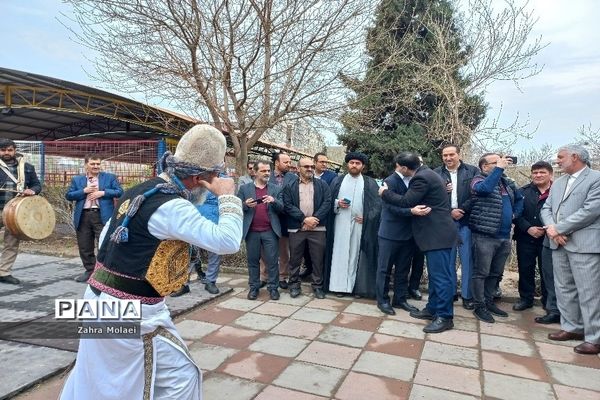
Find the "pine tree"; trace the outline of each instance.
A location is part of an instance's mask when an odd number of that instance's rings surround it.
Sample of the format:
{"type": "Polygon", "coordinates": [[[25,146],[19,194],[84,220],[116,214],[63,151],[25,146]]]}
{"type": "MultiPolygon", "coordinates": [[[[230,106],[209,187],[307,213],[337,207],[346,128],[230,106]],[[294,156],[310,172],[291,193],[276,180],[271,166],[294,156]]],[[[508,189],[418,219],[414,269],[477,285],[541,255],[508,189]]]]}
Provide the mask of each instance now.
{"type": "Polygon", "coordinates": [[[461,77],[460,70],[465,64],[470,49],[462,47],[461,36],[451,3],[446,0],[382,0],[377,9],[373,26],[367,32],[366,49],[368,61],[365,77],[361,80],[344,77],[347,87],[355,93],[349,103],[349,110],[341,118],[346,131],[338,138],[350,150],[360,150],[371,156],[370,170],[377,176],[385,176],[393,166],[393,156],[403,150],[418,151],[429,165],[440,164],[439,156],[436,151],[443,142],[451,141],[461,145],[467,142],[473,129],[480,123],[485,114],[485,106],[480,96],[468,96],[465,91],[468,82],[461,77]]]}

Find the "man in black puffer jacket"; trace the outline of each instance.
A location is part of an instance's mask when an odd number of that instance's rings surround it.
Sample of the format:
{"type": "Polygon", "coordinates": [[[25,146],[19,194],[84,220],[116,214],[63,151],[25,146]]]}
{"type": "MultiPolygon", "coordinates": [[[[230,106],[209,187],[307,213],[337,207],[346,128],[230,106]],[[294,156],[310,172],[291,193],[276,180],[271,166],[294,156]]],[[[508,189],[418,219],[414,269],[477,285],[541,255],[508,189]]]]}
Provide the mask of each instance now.
{"type": "Polygon", "coordinates": [[[521,215],[523,204],[523,197],[517,189],[513,181],[504,175],[505,168],[512,162],[510,158],[493,153],[486,153],[479,159],[479,167],[482,172],[473,178],[471,185],[473,201],[469,222],[469,226],[472,232],[473,254],[473,272],[471,286],[475,308],[474,313],[477,318],[485,322],[494,323],[492,314],[507,318],[508,314],[496,306],[493,301],[493,295],[498,281],[503,272],[505,263],[511,251],[511,245],[510,236],[513,219],[521,215]]]}

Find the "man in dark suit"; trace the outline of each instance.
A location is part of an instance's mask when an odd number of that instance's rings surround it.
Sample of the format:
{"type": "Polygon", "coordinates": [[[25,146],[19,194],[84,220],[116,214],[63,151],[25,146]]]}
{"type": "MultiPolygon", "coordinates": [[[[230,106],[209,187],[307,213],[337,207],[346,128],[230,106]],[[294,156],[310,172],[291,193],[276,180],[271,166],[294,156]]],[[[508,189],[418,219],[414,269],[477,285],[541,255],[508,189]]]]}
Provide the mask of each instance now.
{"type": "Polygon", "coordinates": [[[260,285],[260,270],[259,263],[261,256],[261,246],[264,250],[264,257],[266,262],[268,275],[267,289],[272,300],[278,300],[280,296],[278,291],[279,273],[278,263],[279,253],[279,239],[282,235],[279,215],[283,210],[281,188],[269,182],[270,170],[270,164],[265,161],[258,161],[254,164],[255,174],[255,181],[241,186],[238,195],[242,202],[244,215],[243,222],[243,236],[246,242],[250,291],[246,297],[251,300],[255,300],[258,296],[260,285]]]}
{"type": "Polygon", "coordinates": [[[96,264],[95,245],[96,241],[99,237],[104,225],[112,216],[114,209],[114,199],[122,196],[123,190],[114,174],[101,171],[101,157],[94,155],[89,155],[84,158],[86,174],[74,176],[70,186],[65,196],[67,200],[76,202],[73,217],[79,252],[85,271],[74,279],[78,282],[86,282],[92,273],[96,264]]]}
{"type": "Polygon", "coordinates": [[[380,194],[384,202],[405,208],[423,205],[432,209],[427,215],[412,216],[412,227],[414,239],[418,247],[425,253],[429,278],[429,296],[428,303],[422,311],[410,312],[410,315],[416,318],[432,320],[423,330],[427,333],[439,333],[453,328],[453,300],[456,284],[456,271],[450,262],[451,250],[458,240],[457,229],[450,215],[450,207],[444,183],[440,176],[427,167],[421,165],[418,154],[411,152],[402,152],[396,158],[399,174],[412,177],[409,184],[408,189],[404,196],[390,191],[385,183],[380,189],[380,194]]]}
{"type": "Polygon", "coordinates": [[[470,184],[474,176],[479,173],[479,168],[473,165],[464,163],[461,159],[460,146],[453,144],[447,144],[442,149],[442,158],[444,165],[437,168],[433,171],[439,174],[446,183],[446,189],[448,193],[451,209],[451,215],[457,226],[460,239],[460,243],[453,247],[452,251],[451,260],[452,265],[456,264],[457,253],[460,257],[461,273],[461,294],[463,307],[468,310],[473,310],[474,306],[471,292],[472,260],[471,249],[472,245],[471,232],[469,226],[469,217],[472,200],[471,199],[471,189],[470,184]]]}
{"type": "MultiPolygon", "coordinates": [[[[412,231],[412,215],[426,215],[431,209],[427,207],[417,206],[412,208],[406,207],[400,207],[387,202],[383,202],[378,235],[379,252],[378,257],[378,265],[376,277],[376,293],[378,308],[386,314],[395,315],[394,307],[400,308],[408,312],[419,310],[407,302],[408,278],[412,260],[416,249],[412,231]],[[391,305],[389,297],[389,285],[392,266],[394,266],[394,285],[393,289],[394,297],[391,305]]],[[[402,175],[400,165],[396,156],[394,173],[387,177],[384,181],[390,191],[400,195],[405,195],[408,189],[408,185],[411,177],[402,175]]]]}
{"type": "Polygon", "coordinates": [[[320,152],[315,154],[313,158],[315,163],[315,172],[314,177],[320,179],[324,180],[328,185],[331,185],[333,181],[337,176],[336,173],[328,169],[328,164],[329,162],[327,157],[324,153],[320,152]]]}
{"type": "MultiPolygon", "coordinates": [[[[292,161],[288,153],[281,152],[272,154],[273,169],[269,178],[269,184],[279,186],[283,191],[283,187],[293,182],[298,180],[298,176],[294,173],[290,172],[292,161]]],[[[290,259],[289,240],[285,218],[281,218],[282,235],[279,239],[279,287],[282,289],[288,289],[288,283],[286,280],[289,275],[289,263],[290,259]]],[[[261,287],[266,285],[267,277],[266,265],[261,261],[260,272],[261,287]]]]}
{"type": "Polygon", "coordinates": [[[323,268],[326,237],[326,226],[332,203],[330,189],[324,181],[313,178],[314,165],[313,158],[302,158],[299,162],[300,178],[285,186],[283,190],[284,207],[289,235],[290,261],[290,297],[296,297],[301,294],[299,273],[306,243],[308,243],[309,250],[313,266],[312,283],[315,297],[321,299],[325,297],[323,286],[323,268]]]}

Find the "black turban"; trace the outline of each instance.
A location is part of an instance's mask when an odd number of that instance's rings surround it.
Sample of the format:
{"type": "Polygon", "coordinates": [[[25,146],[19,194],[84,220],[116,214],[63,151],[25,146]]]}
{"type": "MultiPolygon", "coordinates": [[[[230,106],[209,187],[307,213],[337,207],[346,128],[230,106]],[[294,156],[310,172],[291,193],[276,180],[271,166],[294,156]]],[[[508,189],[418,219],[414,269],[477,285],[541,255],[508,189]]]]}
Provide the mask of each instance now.
{"type": "Polygon", "coordinates": [[[349,152],[345,157],[345,163],[347,163],[351,160],[357,160],[363,163],[363,165],[366,165],[368,161],[368,156],[365,154],[361,152],[349,152]]]}

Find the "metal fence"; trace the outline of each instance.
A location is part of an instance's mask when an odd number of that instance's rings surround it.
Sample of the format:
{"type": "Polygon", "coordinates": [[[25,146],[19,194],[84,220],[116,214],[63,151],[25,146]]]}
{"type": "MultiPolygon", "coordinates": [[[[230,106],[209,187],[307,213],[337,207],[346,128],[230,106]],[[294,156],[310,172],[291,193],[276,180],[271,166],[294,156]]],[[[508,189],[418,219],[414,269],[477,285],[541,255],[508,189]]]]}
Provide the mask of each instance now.
{"type": "Polygon", "coordinates": [[[167,149],[163,140],[144,140],[142,141],[24,141],[16,141],[18,152],[25,156],[26,161],[34,165],[39,177],[43,182],[45,186],[68,186],[73,176],[84,173],[84,160],[87,155],[99,156],[103,161],[102,170],[116,174],[122,185],[129,186],[157,175],[157,161],[167,149]]]}

